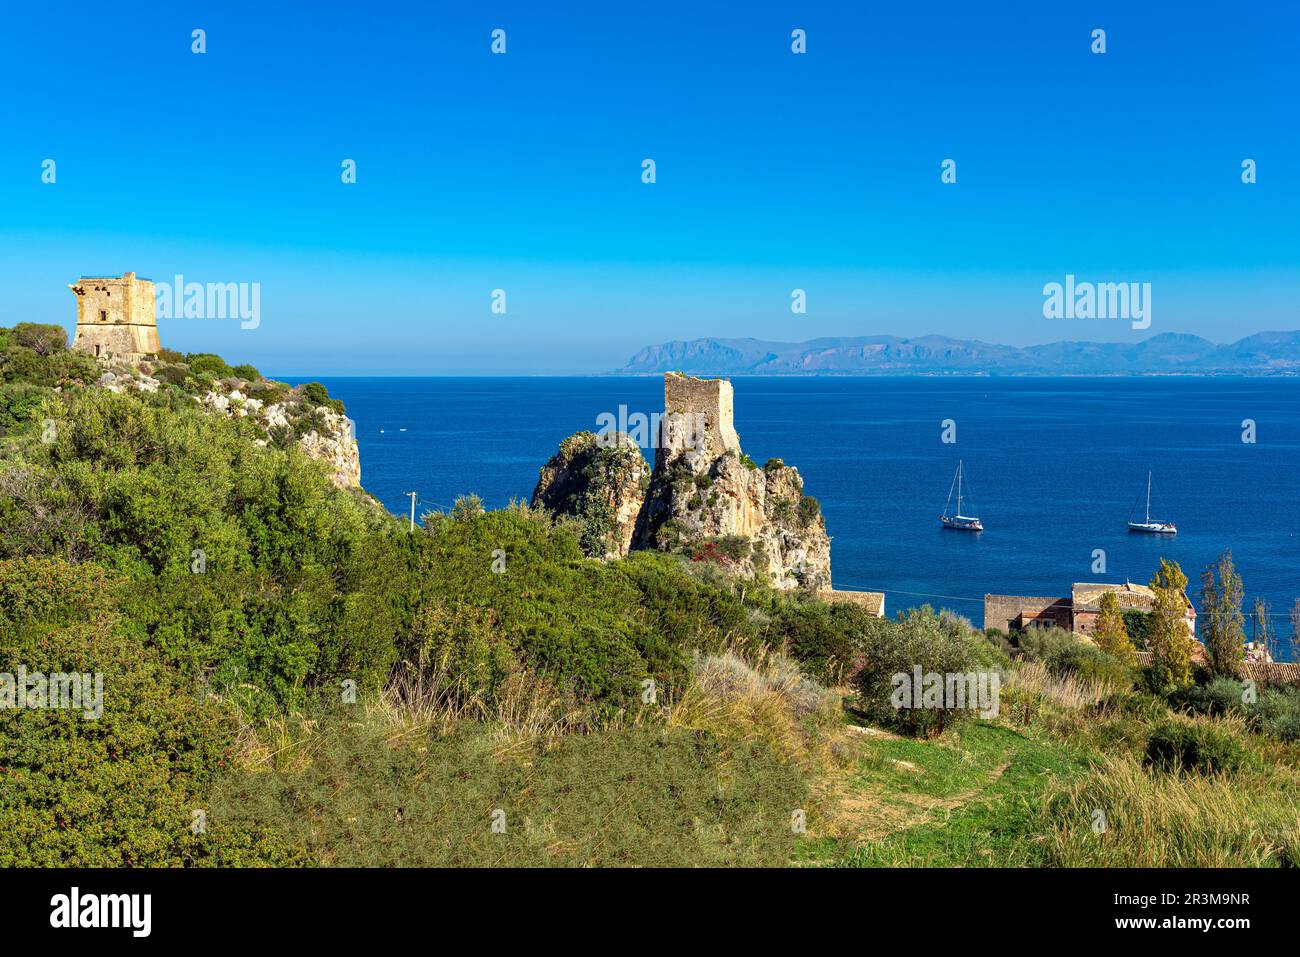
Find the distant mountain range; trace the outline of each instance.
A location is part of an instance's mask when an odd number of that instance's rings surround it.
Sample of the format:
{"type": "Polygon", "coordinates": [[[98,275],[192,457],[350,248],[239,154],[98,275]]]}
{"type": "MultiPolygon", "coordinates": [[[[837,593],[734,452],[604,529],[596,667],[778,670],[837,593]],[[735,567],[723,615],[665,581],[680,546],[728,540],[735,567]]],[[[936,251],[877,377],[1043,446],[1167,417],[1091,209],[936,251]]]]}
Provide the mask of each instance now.
{"type": "Polygon", "coordinates": [[[1191,334],[1163,333],[1135,343],[1059,342],[1021,348],[933,335],[910,338],[883,336],[824,338],[797,343],[711,338],[669,342],[641,349],[617,374],[648,374],[676,371],[697,375],[863,375],[867,374],[1056,375],[1248,374],[1255,375],[1300,375],[1300,331],[1258,333],[1224,346],[1191,334]]]}

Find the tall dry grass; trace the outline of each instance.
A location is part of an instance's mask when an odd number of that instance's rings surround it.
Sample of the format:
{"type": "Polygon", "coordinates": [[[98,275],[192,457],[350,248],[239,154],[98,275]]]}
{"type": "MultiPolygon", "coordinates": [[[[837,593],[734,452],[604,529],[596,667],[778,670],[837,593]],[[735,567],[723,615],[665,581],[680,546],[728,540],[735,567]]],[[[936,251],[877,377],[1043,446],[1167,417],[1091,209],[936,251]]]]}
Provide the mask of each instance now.
{"type": "Polygon", "coordinates": [[[667,721],[670,726],[702,731],[728,739],[756,739],[766,742],[785,759],[806,769],[824,763],[840,725],[841,696],[806,677],[791,659],[764,647],[743,654],[733,648],[718,654],[698,654],[692,663],[692,681],[680,698],[667,707],[667,721]]]}
{"type": "Polygon", "coordinates": [[[1072,672],[1062,675],[1053,675],[1042,662],[1019,661],[1015,663],[1007,675],[1006,686],[1037,695],[1062,708],[1073,710],[1097,705],[1109,699],[1122,689],[1117,685],[1100,678],[1084,677],[1072,672]]]}
{"type": "MultiPolygon", "coordinates": [[[[564,735],[612,730],[629,722],[623,712],[596,714],[583,707],[576,697],[535,672],[521,669],[507,676],[491,697],[472,690],[443,667],[402,662],[394,670],[388,682],[376,694],[359,693],[355,713],[346,716],[350,724],[370,727],[389,747],[418,746],[432,738],[446,737],[466,722],[484,725],[499,757],[515,751],[553,747],[564,735]]],[[[323,722],[296,712],[255,720],[233,695],[228,700],[239,723],[236,745],[236,765],[245,770],[300,770],[311,761],[314,742],[323,722]]]]}
{"type": "Polygon", "coordinates": [[[1229,775],[1173,774],[1148,770],[1134,755],[1102,755],[1092,773],[1052,797],[1046,804],[1048,857],[1055,867],[1232,867],[1300,865],[1300,777],[1294,768],[1279,767],[1268,773],[1229,775]],[[1104,829],[1094,829],[1094,822],[1104,822],[1104,829]]]}

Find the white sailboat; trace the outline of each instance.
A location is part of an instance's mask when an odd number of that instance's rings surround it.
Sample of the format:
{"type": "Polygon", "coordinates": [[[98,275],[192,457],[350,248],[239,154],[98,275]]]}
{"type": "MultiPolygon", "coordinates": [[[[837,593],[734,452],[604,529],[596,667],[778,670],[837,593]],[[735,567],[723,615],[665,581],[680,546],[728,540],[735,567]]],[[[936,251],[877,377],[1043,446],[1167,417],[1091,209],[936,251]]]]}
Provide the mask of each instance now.
{"type": "Polygon", "coordinates": [[[1148,478],[1145,519],[1141,522],[1133,522],[1131,512],[1128,527],[1131,532],[1136,532],[1162,534],[1176,534],[1177,529],[1174,523],[1159,520],[1153,521],[1150,515],[1151,485],[1152,474],[1149,470],[1148,478]]]}
{"type": "Polygon", "coordinates": [[[983,525],[978,517],[962,515],[962,486],[964,466],[961,460],[951,486],[949,496],[940,519],[942,525],[947,528],[970,531],[983,531],[983,525]],[[949,515],[949,507],[952,503],[954,488],[956,493],[956,509],[953,514],[949,515]]]}

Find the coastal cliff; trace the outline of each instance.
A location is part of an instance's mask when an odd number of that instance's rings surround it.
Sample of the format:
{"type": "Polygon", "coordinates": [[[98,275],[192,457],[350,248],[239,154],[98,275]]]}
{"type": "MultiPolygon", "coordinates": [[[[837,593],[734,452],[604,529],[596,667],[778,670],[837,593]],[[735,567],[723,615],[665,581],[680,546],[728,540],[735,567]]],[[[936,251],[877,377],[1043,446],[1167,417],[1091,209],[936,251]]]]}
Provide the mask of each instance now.
{"type": "Polygon", "coordinates": [[[733,389],[726,380],[702,380],[670,372],[665,377],[665,411],[659,421],[654,468],[649,471],[638,449],[624,433],[578,433],[562,442],[560,450],[542,470],[532,503],[581,521],[584,528],[584,550],[593,557],[618,558],[636,549],[676,552],[715,562],[747,577],[764,577],[777,589],[830,587],[830,542],[817,500],[805,495],[799,471],[775,458],[760,468],[743,452],[733,422],[733,389]]]}

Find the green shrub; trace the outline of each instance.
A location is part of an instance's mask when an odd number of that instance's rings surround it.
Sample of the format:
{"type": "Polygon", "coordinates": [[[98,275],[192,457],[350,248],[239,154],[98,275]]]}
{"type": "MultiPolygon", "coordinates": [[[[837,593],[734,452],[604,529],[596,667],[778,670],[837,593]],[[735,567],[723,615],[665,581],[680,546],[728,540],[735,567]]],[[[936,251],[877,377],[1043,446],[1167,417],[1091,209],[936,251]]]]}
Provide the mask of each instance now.
{"type": "Polygon", "coordinates": [[[1137,650],[1146,650],[1149,631],[1150,633],[1152,613],[1134,609],[1128,609],[1121,612],[1124,625],[1129,636],[1137,650]]]}
{"type": "Polygon", "coordinates": [[[241,364],[233,367],[232,371],[235,376],[254,384],[262,378],[260,373],[252,364],[241,364]]]}
{"type": "Polygon", "coordinates": [[[1073,674],[1083,678],[1104,682],[1118,689],[1127,689],[1133,686],[1133,674],[1124,664],[1094,645],[1081,640],[1071,633],[1058,627],[1029,629],[1020,637],[1020,648],[1030,660],[1042,662],[1054,675],[1073,674]]]}
{"type": "Polygon", "coordinates": [[[1289,686],[1284,688],[1269,689],[1259,696],[1258,700],[1255,704],[1247,706],[1245,710],[1253,727],[1263,733],[1270,734],[1287,741],[1300,741],[1300,688],[1289,686]]]}
{"type": "Polygon", "coordinates": [[[837,685],[845,678],[855,661],[861,658],[863,635],[854,640],[852,616],[853,612],[846,610],[848,606],[831,606],[815,600],[794,600],[783,604],[772,618],[769,633],[780,638],[788,654],[796,660],[807,674],[823,684],[837,685]]]}
{"type": "Polygon", "coordinates": [[[491,610],[462,604],[445,605],[431,601],[416,614],[412,627],[411,640],[416,650],[416,664],[419,669],[451,684],[457,698],[491,701],[507,675],[519,666],[515,655],[491,610]]]}
{"type": "Polygon", "coordinates": [[[67,333],[63,326],[54,324],[18,323],[13,328],[11,337],[13,342],[22,347],[30,349],[43,357],[67,349],[67,333]]]}
{"type": "Polygon", "coordinates": [[[36,411],[49,393],[48,389],[25,383],[15,383],[0,386],[0,434],[8,433],[16,428],[27,425],[34,420],[36,411]]]}
{"type": "Polygon", "coordinates": [[[313,405],[326,407],[339,414],[344,414],[344,405],[341,400],[330,398],[328,391],[324,385],[319,382],[314,381],[305,384],[302,388],[302,393],[305,400],[313,405]]]}
{"type": "Polygon", "coordinates": [[[153,376],[166,384],[177,386],[182,386],[190,376],[190,370],[188,366],[183,364],[163,364],[154,369],[153,376]]]}
{"type": "Polygon", "coordinates": [[[45,413],[58,422],[57,440],[48,445],[33,440],[26,452],[31,464],[0,463],[0,558],[34,554],[65,554],[94,559],[119,571],[130,584],[124,609],[145,640],[187,673],[226,666],[269,693],[271,702],[292,703],[318,682],[343,677],[377,683],[393,664],[409,570],[395,519],[332,487],[322,468],[296,449],[285,452],[254,447],[249,424],[211,415],[185,399],[175,409],[161,404],[169,399],[75,389],[50,399],[45,413]],[[195,549],[207,555],[203,573],[193,571],[195,549]]]}
{"type": "Polygon", "coordinates": [[[1005,671],[1010,667],[1011,662],[1010,655],[1011,647],[1004,637],[995,634],[991,636],[969,626],[965,636],[975,664],[981,668],[1005,671]]]}
{"type": "Polygon", "coordinates": [[[34,350],[16,344],[12,344],[0,354],[0,381],[8,383],[20,382],[43,387],[52,387],[78,383],[85,384],[96,382],[103,370],[94,358],[80,351],[58,350],[43,355],[34,350]]]}
{"type": "Polygon", "coordinates": [[[1243,696],[1245,687],[1240,681],[1224,676],[1215,676],[1206,684],[1195,685],[1175,691],[1169,698],[1169,705],[1196,714],[1211,716],[1221,716],[1231,713],[1240,713],[1244,711],[1243,696]]]}
{"type": "Polygon", "coordinates": [[[1192,772],[1205,774],[1234,773],[1249,762],[1249,753],[1234,734],[1221,724],[1204,721],[1169,720],[1155,726],[1148,740],[1144,762],[1155,770],[1192,772]]]}
{"type": "MultiPolygon", "coordinates": [[[[918,666],[924,675],[936,673],[942,676],[973,672],[976,664],[967,628],[956,618],[935,613],[927,606],[909,611],[892,622],[880,621],[880,626],[867,631],[864,637],[865,666],[858,672],[857,681],[862,709],[870,720],[915,735],[935,735],[950,725],[971,716],[973,710],[941,707],[895,707],[896,675],[911,679],[918,666]]],[[[912,689],[918,697],[921,689],[912,689]]]]}
{"type": "Polygon", "coordinates": [[[232,369],[221,357],[214,354],[202,353],[192,353],[186,356],[186,361],[192,374],[198,377],[209,379],[223,379],[232,376],[232,369]]]}
{"type": "Polygon", "coordinates": [[[193,834],[194,810],[208,807],[207,789],[231,762],[237,724],[218,701],[200,693],[198,682],[186,681],[116,625],[115,583],[93,565],[71,566],[55,561],[0,562],[0,627],[7,639],[0,647],[0,672],[13,674],[23,665],[29,674],[72,673],[102,676],[99,716],[83,699],[80,708],[0,708],[0,760],[4,784],[0,789],[0,866],[82,867],[179,866],[196,863],[251,864],[299,864],[302,858],[276,836],[259,827],[233,826],[219,833],[193,834]]]}
{"type": "Polygon", "coordinates": [[[459,496],[454,501],[450,516],[454,521],[467,521],[485,514],[482,500],[478,495],[472,493],[459,496]]]}

